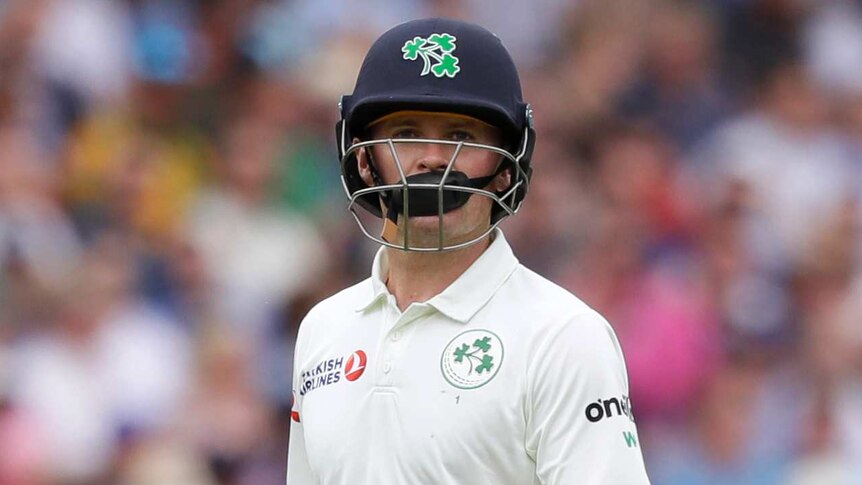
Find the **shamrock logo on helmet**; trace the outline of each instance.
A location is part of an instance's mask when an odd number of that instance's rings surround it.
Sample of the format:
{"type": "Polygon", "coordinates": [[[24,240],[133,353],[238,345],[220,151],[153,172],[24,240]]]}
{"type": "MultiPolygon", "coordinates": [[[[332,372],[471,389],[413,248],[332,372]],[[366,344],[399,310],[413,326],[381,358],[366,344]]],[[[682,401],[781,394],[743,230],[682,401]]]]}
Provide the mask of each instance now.
{"type": "Polygon", "coordinates": [[[402,48],[403,59],[413,61],[422,58],[424,65],[420,75],[424,76],[430,73],[439,78],[445,77],[454,78],[460,70],[458,57],[452,54],[456,47],[456,37],[447,33],[433,33],[427,39],[419,36],[405,42],[402,48]]]}

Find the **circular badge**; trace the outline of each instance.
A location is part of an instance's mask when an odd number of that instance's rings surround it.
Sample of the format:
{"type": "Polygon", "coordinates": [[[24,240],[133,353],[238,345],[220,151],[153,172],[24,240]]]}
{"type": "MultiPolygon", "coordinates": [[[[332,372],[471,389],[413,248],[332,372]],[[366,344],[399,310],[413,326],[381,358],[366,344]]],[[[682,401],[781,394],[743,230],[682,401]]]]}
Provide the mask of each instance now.
{"type": "Polygon", "coordinates": [[[345,376],[348,381],[356,381],[364,372],[367,361],[367,356],[363,350],[357,350],[351,354],[346,363],[345,370],[345,376]]]}
{"type": "Polygon", "coordinates": [[[490,381],[498,372],[503,359],[503,344],[497,335],[487,330],[477,329],[463,332],[450,341],[443,351],[441,358],[441,371],[445,379],[453,386],[462,389],[471,389],[480,387],[490,381]]]}

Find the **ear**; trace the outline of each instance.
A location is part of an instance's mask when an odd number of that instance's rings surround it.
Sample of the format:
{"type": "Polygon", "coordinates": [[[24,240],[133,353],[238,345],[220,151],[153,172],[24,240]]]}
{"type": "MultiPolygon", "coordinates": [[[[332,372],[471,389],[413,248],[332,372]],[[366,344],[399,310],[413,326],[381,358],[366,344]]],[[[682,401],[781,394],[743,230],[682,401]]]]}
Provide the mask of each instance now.
{"type": "Polygon", "coordinates": [[[510,167],[505,169],[501,172],[493,179],[491,183],[493,191],[497,193],[503,192],[507,190],[511,187],[512,181],[512,170],[514,170],[510,167]]]}
{"type": "MultiPolygon", "coordinates": [[[[371,172],[370,159],[368,147],[364,147],[356,150],[357,168],[359,174],[363,182],[370,187],[375,185],[371,172]]],[[[354,139],[352,143],[357,143],[359,139],[354,139]]]]}

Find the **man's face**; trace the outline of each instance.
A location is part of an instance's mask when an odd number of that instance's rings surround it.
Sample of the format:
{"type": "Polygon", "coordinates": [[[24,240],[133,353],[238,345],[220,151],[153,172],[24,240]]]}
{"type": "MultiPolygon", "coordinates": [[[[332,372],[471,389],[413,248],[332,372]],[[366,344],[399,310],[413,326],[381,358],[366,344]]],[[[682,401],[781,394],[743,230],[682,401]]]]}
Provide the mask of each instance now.
{"type": "MultiPolygon", "coordinates": [[[[502,135],[498,129],[472,117],[457,114],[405,111],[391,114],[373,123],[369,128],[369,139],[391,139],[397,140],[430,139],[473,143],[501,147],[502,135]]],[[[486,231],[490,225],[491,208],[494,203],[489,197],[473,194],[464,206],[443,215],[444,242],[448,245],[469,241],[486,231]]],[[[394,144],[404,177],[427,172],[443,172],[451,162],[457,146],[427,143],[398,143],[394,144]]],[[[368,186],[379,185],[374,180],[370,164],[373,163],[383,184],[400,184],[402,180],[396,159],[388,145],[380,144],[357,151],[359,173],[368,186]]],[[[451,170],[463,172],[471,179],[493,175],[500,165],[502,156],[489,150],[462,146],[451,170]]],[[[439,215],[409,217],[409,242],[412,247],[436,247],[439,243],[439,215]]],[[[484,189],[493,192],[501,192],[510,187],[511,173],[509,169],[497,175],[484,189]]],[[[404,221],[403,215],[399,215],[397,240],[392,243],[403,243],[404,221]]],[[[383,206],[384,215],[388,209],[383,206]]]]}

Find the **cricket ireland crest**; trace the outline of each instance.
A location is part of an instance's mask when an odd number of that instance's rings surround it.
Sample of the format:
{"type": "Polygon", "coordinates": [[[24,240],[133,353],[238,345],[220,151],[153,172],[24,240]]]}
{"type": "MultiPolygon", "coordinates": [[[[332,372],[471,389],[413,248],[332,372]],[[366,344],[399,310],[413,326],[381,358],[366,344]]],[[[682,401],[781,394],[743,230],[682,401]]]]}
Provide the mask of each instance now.
{"type": "Polygon", "coordinates": [[[480,387],[490,381],[498,372],[503,359],[503,349],[502,342],[496,334],[487,330],[477,329],[463,332],[450,341],[441,355],[441,371],[445,379],[456,388],[465,389],[472,389],[480,387]]]}
{"type": "Polygon", "coordinates": [[[456,48],[456,37],[447,33],[435,33],[425,38],[417,36],[410,40],[406,41],[402,49],[404,60],[414,61],[421,57],[424,63],[423,69],[420,75],[424,76],[430,73],[439,78],[445,77],[454,78],[460,70],[459,59],[452,53],[456,48]]]}

